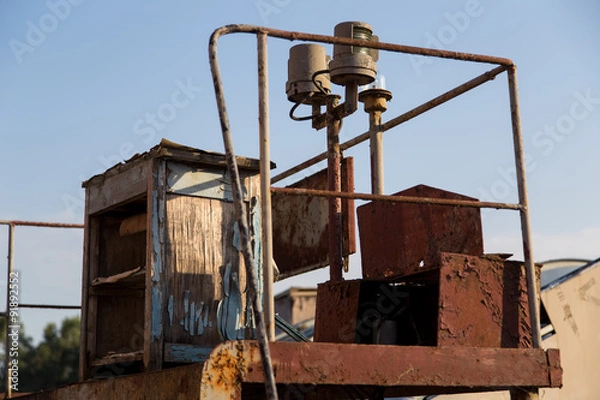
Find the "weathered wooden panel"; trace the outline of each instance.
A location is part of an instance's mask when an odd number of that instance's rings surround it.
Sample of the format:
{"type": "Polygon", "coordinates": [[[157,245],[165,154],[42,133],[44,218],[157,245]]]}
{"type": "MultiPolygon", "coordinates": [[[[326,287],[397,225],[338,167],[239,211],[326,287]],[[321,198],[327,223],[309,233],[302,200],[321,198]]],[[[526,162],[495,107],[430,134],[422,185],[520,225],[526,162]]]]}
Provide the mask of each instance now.
{"type": "Polygon", "coordinates": [[[170,343],[198,345],[202,347],[213,347],[224,340],[240,339],[247,337],[251,328],[251,321],[248,308],[245,267],[239,253],[239,239],[235,227],[234,205],[228,202],[212,199],[169,194],[167,198],[167,216],[168,232],[165,247],[166,251],[165,262],[169,269],[165,300],[167,304],[167,317],[168,321],[165,325],[165,341],[170,343]]]}
{"type": "MultiPolygon", "coordinates": [[[[280,272],[278,279],[281,279],[328,265],[329,244],[328,227],[328,199],[322,197],[300,196],[288,196],[274,194],[272,198],[273,242],[273,255],[280,272]]],[[[342,200],[343,235],[343,255],[348,256],[356,251],[355,230],[354,200],[342,200]]],[[[289,186],[293,188],[319,189],[324,190],[328,189],[327,168],[289,186]]],[[[342,191],[354,192],[354,179],[353,158],[345,158],[342,163],[342,191]]]]}
{"type": "Polygon", "coordinates": [[[98,271],[96,276],[91,277],[92,280],[97,277],[106,277],[139,267],[144,267],[146,263],[146,238],[145,232],[140,232],[122,237],[119,232],[123,218],[109,217],[101,217],[99,229],[100,241],[100,247],[98,271]]]}
{"type": "Polygon", "coordinates": [[[107,174],[100,182],[94,181],[94,184],[89,183],[88,190],[89,203],[88,214],[95,214],[101,211],[115,206],[128,201],[138,196],[146,194],[147,184],[148,164],[144,159],[131,164],[127,167],[123,168],[119,174],[107,174]]]}
{"type": "Polygon", "coordinates": [[[165,250],[164,245],[166,238],[166,189],[167,175],[165,161],[161,160],[153,160],[152,167],[152,173],[147,176],[149,191],[148,202],[147,206],[151,216],[148,221],[150,229],[146,230],[148,243],[147,247],[148,271],[146,275],[146,290],[144,324],[144,367],[149,370],[156,370],[162,368],[164,336],[163,331],[165,308],[165,292],[166,288],[165,269],[165,250]]]}
{"type": "MultiPolygon", "coordinates": [[[[227,169],[206,167],[196,167],[171,161],[167,163],[168,173],[168,191],[174,193],[232,201],[233,197],[231,189],[231,183],[227,169]]],[[[241,170],[240,175],[243,195],[246,200],[248,199],[248,192],[247,188],[249,172],[241,170]]]]}
{"type": "Polygon", "coordinates": [[[195,363],[204,362],[208,357],[213,349],[213,347],[204,347],[191,345],[172,343],[165,343],[164,356],[164,362],[189,363],[195,363]]]}
{"type": "Polygon", "coordinates": [[[132,291],[130,295],[126,296],[112,296],[106,295],[97,297],[96,336],[96,353],[92,360],[106,356],[111,352],[120,353],[126,353],[143,349],[142,348],[144,304],[143,292],[136,295],[136,291],[132,291]]]}

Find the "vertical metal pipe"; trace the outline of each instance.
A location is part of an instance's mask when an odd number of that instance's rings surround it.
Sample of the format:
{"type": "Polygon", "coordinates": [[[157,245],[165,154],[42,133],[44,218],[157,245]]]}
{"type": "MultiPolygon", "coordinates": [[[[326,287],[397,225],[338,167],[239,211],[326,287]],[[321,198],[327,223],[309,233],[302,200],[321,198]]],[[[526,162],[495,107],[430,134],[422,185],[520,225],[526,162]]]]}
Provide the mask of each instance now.
{"type": "Polygon", "coordinates": [[[275,337],[273,281],[274,281],[272,260],[273,256],[272,223],[270,163],[270,128],[269,124],[268,71],[267,35],[260,32],[257,36],[258,46],[258,82],[260,159],[261,218],[262,249],[263,295],[265,324],[268,340],[273,341],[275,337]]]}
{"type": "Polygon", "coordinates": [[[6,328],[5,341],[5,360],[6,382],[7,398],[12,398],[11,375],[11,369],[10,344],[9,327],[10,323],[10,284],[14,267],[14,233],[15,225],[11,223],[8,225],[9,229],[8,242],[8,256],[6,292],[6,309],[5,324],[6,328]]]}
{"type": "MultiPolygon", "coordinates": [[[[334,114],[333,110],[337,105],[337,98],[331,97],[327,105],[328,120],[327,133],[328,161],[328,189],[332,191],[341,192],[341,152],[339,140],[339,134],[341,122],[334,114]]],[[[342,203],[341,198],[329,198],[329,250],[330,280],[335,282],[342,280],[343,265],[342,248],[342,203]]]]}
{"type": "Polygon", "coordinates": [[[220,120],[228,170],[230,177],[236,217],[239,227],[242,250],[246,268],[248,282],[251,289],[253,314],[256,322],[256,334],[260,352],[265,382],[266,400],[277,400],[278,396],[276,387],[273,367],[270,354],[269,343],[266,332],[262,302],[258,294],[258,278],[253,266],[254,258],[248,230],[247,215],[243,198],[239,173],[234,150],[228,115],[223,92],[223,87],[217,55],[217,41],[222,32],[216,30],[211,36],[209,43],[209,58],[220,120]]]}
{"type": "Polygon", "coordinates": [[[518,94],[518,87],[516,71],[516,67],[514,65],[508,68],[508,76],[510,103],[512,125],[518,187],[519,202],[522,206],[520,212],[523,247],[528,286],[528,298],[533,338],[533,348],[541,348],[540,317],[537,279],[531,245],[531,232],[526,178],[522,135],[518,94]]]}
{"type": "Polygon", "coordinates": [[[383,152],[383,133],[381,129],[382,119],[382,111],[374,110],[369,113],[370,127],[370,133],[371,177],[371,184],[372,194],[377,194],[382,195],[384,192],[384,175],[383,152]]]}

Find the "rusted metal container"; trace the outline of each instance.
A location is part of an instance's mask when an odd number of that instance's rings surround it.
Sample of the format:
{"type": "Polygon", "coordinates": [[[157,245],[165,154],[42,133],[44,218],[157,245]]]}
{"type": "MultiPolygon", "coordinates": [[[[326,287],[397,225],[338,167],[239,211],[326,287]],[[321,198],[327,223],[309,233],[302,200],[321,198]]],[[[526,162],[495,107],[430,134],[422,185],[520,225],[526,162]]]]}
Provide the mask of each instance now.
{"type": "Polygon", "coordinates": [[[315,341],[323,342],[439,346],[456,346],[510,348],[523,348],[532,347],[532,335],[529,320],[526,275],[523,262],[507,261],[499,256],[474,256],[441,252],[433,270],[392,281],[363,281],[326,282],[318,286],[315,328],[315,341]]]}
{"type": "MultiPolygon", "coordinates": [[[[479,257],[460,254],[440,253],[439,285],[437,346],[455,346],[521,348],[532,347],[532,331],[530,323],[525,266],[522,262],[504,260],[499,256],[489,256],[479,257]]],[[[539,284],[540,269],[539,265],[536,270],[539,284]]]]}
{"type": "MultiPolygon", "coordinates": [[[[472,208],[436,205],[381,202],[374,201],[357,208],[360,239],[363,275],[365,279],[385,279],[401,277],[435,268],[439,252],[449,252],[476,255],[483,255],[483,242],[480,209],[472,208]]],[[[419,185],[395,194],[399,196],[468,200],[477,200],[459,194],[424,185],[419,185]]]]}

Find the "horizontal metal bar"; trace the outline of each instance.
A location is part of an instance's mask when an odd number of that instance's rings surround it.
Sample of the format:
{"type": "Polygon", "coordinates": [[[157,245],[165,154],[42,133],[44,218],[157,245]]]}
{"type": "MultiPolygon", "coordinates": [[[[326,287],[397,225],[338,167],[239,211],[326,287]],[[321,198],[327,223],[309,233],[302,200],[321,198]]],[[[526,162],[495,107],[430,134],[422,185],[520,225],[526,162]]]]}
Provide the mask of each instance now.
{"type": "Polygon", "coordinates": [[[338,192],[323,190],[296,188],[280,188],[272,187],[271,190],[274,195],[278,194],[300,196],[333,197],[379,201],[383,201],[404,203],[425,204],[443,205],[476,208],[487,208],[500,209],[519,210],[523,207],[519,204],[475,201],[465,200],[415,197],[407,196],[394,196],[360,193],[338,192]]]}
{"type": "Polygon", "coordinates": [[[0,225],[19,226],[31,226],[38,227],[61,228],[84,228],[83,224],[62,223],[48,222],[22,221],[16,220],[0,220],[0,225]]]}
{"type": "Polygon", "coordinates": [[[231,24],[219,28],[213,32],[213,37],[217,37],[228,34],[235,33],[252,33],[256,34],[261,33],[274,37],[291,40],[318,42],[371,48],[394,52],[465,61],[495,64],[507,66],[515,65],[510,59],[499,57],[444,50],[418,47],[382,42],[378,42],[348,38],[282,30],[252,25],[242,24],[231,24]]]}
{"type": "Polygon", "coordinates": [[[83,308],[81,306],[71,305],[56,305],[34,304],[20,304],[19,303],[18,308],[22,308],[43,309],[79,309],[83,308]]]}
{"type": "MultiPolygon", "coordinates": [[[[492,80],[499,74],[505,71],[507,67],[501,66],[484,73],[444,93],[433,99],[414,108],[383,124],[381,128],[382,133],[412,119],[448,101],[453,99],[466,92],[479,86],[488,81],[492,80]]],[[[323,152],[273,177],[271,181],[274,183],[284,179],[327,158],[327,152],[323,152]]],[[[341,144],[340,147],[342,151],[346,150],[369,139],[371,132],[367,131],[341,144]]]]}

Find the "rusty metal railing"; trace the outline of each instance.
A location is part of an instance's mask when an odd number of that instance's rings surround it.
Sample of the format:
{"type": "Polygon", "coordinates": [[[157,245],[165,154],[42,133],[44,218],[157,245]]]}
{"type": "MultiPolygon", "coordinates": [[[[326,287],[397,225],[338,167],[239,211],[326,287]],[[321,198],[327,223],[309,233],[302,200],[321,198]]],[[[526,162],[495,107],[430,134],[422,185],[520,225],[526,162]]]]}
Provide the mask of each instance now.
{"type": "MultiPolygon", "coordinates": [[[[248,33],[257,35],[258,53],[259,132],[261,166],[261,194],[263,255],[265,314],[263,318],[259,296],[255,293],[254,302],[258,325],[258,337],[263,359],[268,398],[277,398],[270,364],[267,339],[273,339],[268,333],[275,324],[271,300],[273,296],[271,216],[271,191],[289,194],[305,194],[337,198],[346,197],[379,200],[386,200],[375,195],[342,193],[338,190],[320,191],[303,191],[271,187],[271,183],[279,181],[330,157],[331,149],[277,175],[271,179],[270,170],[269,118],[266,40],[268,36],[288,40],[327,43],[363,47],[401,53],[498,65],[495,68],[379,126],[380,131],[384,132],[432,109],[494,78],[502,72],[507,72],[519,204],[480,202],[457,200],[450,202],[431,199],[419,199],[400,196],[388,197],[387,200],[414,203],[443,204],[457,206],[519,210],[520,214],[524,261],[527,275],[529,308],[533,337],[533,347],[539,348],[541,344],[538,293],[531,244],[531,232],[519,105],[516,67],[511,60],[504,58],[372,41],[288,31],[250,25],[227,25],[214,31],[209,42],[209,57],[223,137],[232,184],[240,235],[244,245],[247,269],[253,264],[241,194],[241,188],[217,56],[217,42],[221,36],[234,33],[248,33]],[[266,329],[261,326],[264,322],[266,329]]],[[[369,139],[371,130],[341,144],[337,144],[338,153],[369,139]]],[[[252,288],[257,289],[252,280],[253,271],[249,271],[252,288]]],[[[336,249],[330,249],[331,254],[336,249]]]]}
{"type": "MultiPolygon", "coordinates": [[[[80,229],[85,226],[81,224],[58,223],[9,220],[0,220],[0,225],[4,225],[8,226],[8,242],[7,257],[8,261],[7,268],[6,299],[6,312],[0,312],[0,317],[5,318],[6,322],[5,349],[5,364],[7,392],[6,398],[12,398],[11,372],[12,358],[10,348],[10,337],[9,322],[11,298],[11,279],[14,273],[14,254],[15,232],[16,226],[44,227],[47,228],[65,228],[69,229],[73,228],[80,229]]],[[[81,309],[81,306],[71,305],[41,304],[26,304],[18,302],[18,308],[43,309],[81,309]]]]}

